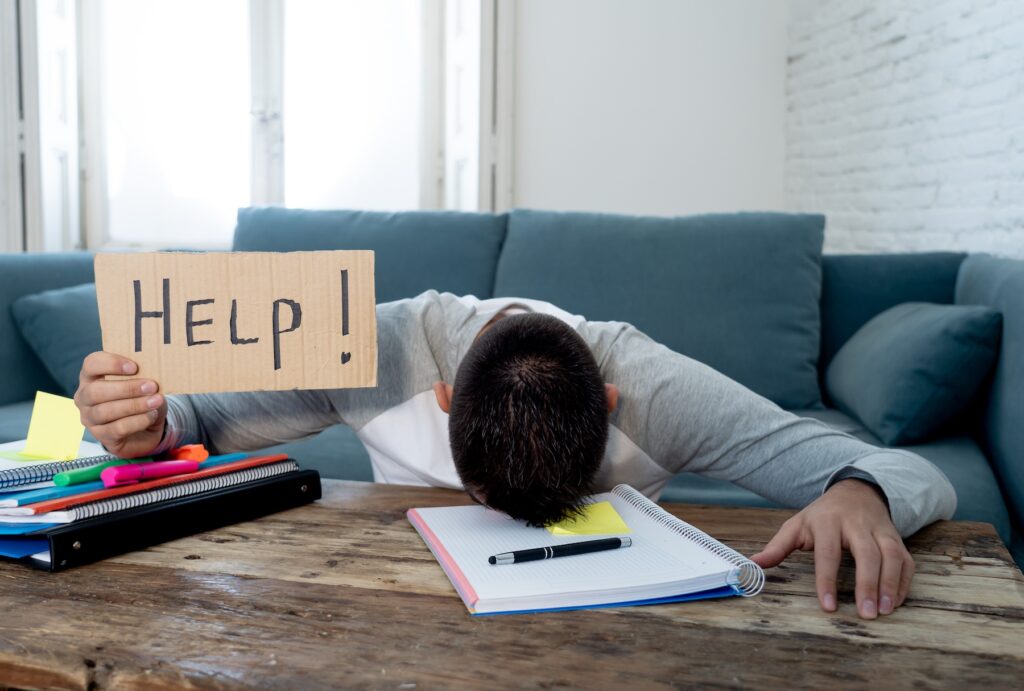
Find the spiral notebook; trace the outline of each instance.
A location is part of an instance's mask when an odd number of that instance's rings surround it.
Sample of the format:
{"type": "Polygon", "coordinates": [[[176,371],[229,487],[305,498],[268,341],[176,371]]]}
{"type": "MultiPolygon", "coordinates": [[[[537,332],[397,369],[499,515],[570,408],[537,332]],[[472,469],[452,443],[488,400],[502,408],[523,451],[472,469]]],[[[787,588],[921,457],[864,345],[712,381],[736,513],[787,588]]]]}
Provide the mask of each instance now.
{"type": "MultiPolygon", "coordinates": [[[[295,461],[286,460],[230,472],[226,472],[187,482],[188,475],[174,477],[177,482],[142,491],[128,492],[105,499],[69,505],[66,510],[56,510],[38,514],[10,515],[0,515],[0,523],[11,524],[30,523],[62,524],[182,497],[295,471],[299,468],[295,461]]],[[[57,501],[74,502],[75,496],[57,501]]],[[[123,489],[133,490],[138,486],[128,486],[123,489]]],[[[108,489],[97,494],[112,494],[108,489]]]]}
{"type": "MultiPolygon", "coordinates": [[[[116,456],[102,453],[104,449],[96,443],[82,442],[80,446],[80,458],[68,461],[48,460],[12,460],[0,457],[0,494],[8,492],[45,486],[52,486],[52,477],[60,472],[82,468],[116,459],[116,456]]],[[[24,446],[24,441],[0,444],[0,450],[11,450],[24,446]]]]}
{"type": "Polygon", "coordinates": [[[609,501],[630,529],[631,548],[501,566],[488,564],[488,557],[503,552],[564,544],[582,539],[577,536],[556,536],[541,528],[532,528],[501,513],[479,506],[469,506],[409,509],[407,516],[440,564],[472,615],[501,614],[665,603],[736,595],[751,596],[758,594],[764,585],[764,573],[758,565],[705,533],[670,514],[628,485],[618,485],[609,493],[594,495],[593,502],[609,501]]]}

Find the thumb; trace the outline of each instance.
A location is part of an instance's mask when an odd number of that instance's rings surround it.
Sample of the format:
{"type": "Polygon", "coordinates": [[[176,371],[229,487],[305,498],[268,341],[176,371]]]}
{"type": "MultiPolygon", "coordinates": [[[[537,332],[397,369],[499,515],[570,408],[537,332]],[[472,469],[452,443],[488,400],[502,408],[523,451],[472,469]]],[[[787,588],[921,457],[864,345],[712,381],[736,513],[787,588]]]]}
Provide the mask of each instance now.
{"type": "Polygon", "coordinates": [[[769,568],[778,565],[792,552],[799,547],[800,542],[799,538],[801,526],[799,522],[790,520],[786,522],[769,542],[762,551],[749,558],[763,568],[769,568]]]}
{"type": "Polygon", "coordinates": [[[167,409],[166,398],[158,408],[149,410],[147,414],[150,416],[151,422],[147,428],[141,432],[150,438],[153,434],[157,435],[158,442],[162,440],[165,431],[167,416],[167,409]]]}

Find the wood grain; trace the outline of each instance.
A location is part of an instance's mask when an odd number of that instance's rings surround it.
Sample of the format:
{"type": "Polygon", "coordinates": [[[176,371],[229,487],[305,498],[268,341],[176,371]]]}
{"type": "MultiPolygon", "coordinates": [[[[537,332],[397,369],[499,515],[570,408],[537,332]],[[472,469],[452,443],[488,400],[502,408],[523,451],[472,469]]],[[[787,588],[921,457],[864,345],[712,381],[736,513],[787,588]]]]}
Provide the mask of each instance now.
{"type": "MultiPolygon", "coordinates": [[[[471,688],[490,687],[647,688],[784,686],[798,688],[1006,688],[1024,679],[1024,579],[988,524],[944,522],[931,526],[907,541],[919,568],[908,602],[894,614],[871,622],[858,620],[852,603],[852,565],[844,565],[840,612],[825,615],[816,604],[811,556],[800,553],[770,572],[766,590],[758,597],[635,608],[476,618],[470,616],[428,550],[403,515],[408,507],[469,503],[462,493],[442,490],[324,481],[325,497],[319,503],[65,572],[51,575],[16,564],[0,564],[0,686],[59,688],[471,688]]],[[[669,510],[747,554],[758,550],[792,512],[667,504],[669,510]]]]}

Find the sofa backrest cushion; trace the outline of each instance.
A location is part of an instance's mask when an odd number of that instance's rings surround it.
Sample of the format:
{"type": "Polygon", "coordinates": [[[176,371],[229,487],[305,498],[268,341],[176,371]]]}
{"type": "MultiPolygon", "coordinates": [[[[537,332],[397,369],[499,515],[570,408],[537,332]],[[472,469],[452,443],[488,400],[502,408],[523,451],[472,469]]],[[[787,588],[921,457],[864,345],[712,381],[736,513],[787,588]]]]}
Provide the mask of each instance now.
{"type": "Polygon", "coordinates": [[[351,249],[375,250],[376,300],[382,302],[414,296],[429,289],[485,298],[491,297],[496,265],[506,230],[506,216],[452,212],[409,212],[393,213],[341,210],[306,210],[269,207],[239,209],[233,249],[239,251],[277,251],[351,249]]]}
{"type": "Polygon", "coordinates": [[[103,349],[95,283],[44,291],[21,297],[12,304],[11,311],[22,335],[66,396],[73,396],[77,389],[83,361],[90,353],[103,349]]]}
{"type": "Polygon", "coordinates": [[[1024,525],[1024,261],[978,254],[969,256],[961,266],[956,286],[956,304],[985,305],[1001,312],[1003,320],[1002,338],[999,357],[985,405],[984,418],[981,433],[986,450],[1019,525],[1024,525]]]}
{"type": "Polygon", "coordinates": [[[65,253],[0,254],[0,361],[4,367],[3,385],[0,389],[0,405],[33,399],[37,389],[62,394],[62,389],[48,373],[21,334],[14,321],[11,309],[12,303],[20,297],[49,289],[76,285],[93,281],[93,255],[84,253],[65,253]]]}
{"type": "Polygon", "coordinates": [[[879,255],[824,255],[822,262],[823,278],[821,307],[822,329],[822,348],[819,366],[822,373],[826,371],[832,359],[847,340],[872,318],[895,305],[907,302],[922,302],[949,304],[953,302],[957,273],[965,253],[927,253],[879,255]]]}
{"type": "Polygon", "coordinates": [[[818,382],[820,267],[824,220],[823,216],[770,213],[726,214],[668,218],[516,210],[510,213],[508,234],[498,267],[495,295],[543,299],[593,320],[627,321],[670,348],[708,364],[785,408],[812,408],[821,404],[818,382]]]}

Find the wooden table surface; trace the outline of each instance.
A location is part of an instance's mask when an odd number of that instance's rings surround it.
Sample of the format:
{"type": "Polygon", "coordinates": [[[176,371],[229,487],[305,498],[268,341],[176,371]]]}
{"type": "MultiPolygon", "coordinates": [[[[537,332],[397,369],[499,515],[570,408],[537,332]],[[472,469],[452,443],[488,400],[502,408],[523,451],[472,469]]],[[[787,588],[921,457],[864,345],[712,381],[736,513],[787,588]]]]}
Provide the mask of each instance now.
{"type": "MultiPolygon", "coordinates": [[[[324,481],[324,498],[316,504],[54,575],[9,563],[0,564],[0,686],[76,688],[228,688],[257,686],[290,689],[373,687],[398,689],[507,687],[644,688],[693,687],[1006,688],[1024,681],[1024,579],[989,524],[945,522],[927,528],[908,542],[918,567],[909,599],[895,614],[873,621],[858,620],[852,598],[852,567],[844,566],[838,613],[825,615],[816,604],[811,556],[800,554],[770,572],[760,597],[616,609],[472,618],[404,514],[408,507],[467,503],[466,497],[455,491],[324,481]]],[[[746,554],[756,553],[792,511],[675,505],[666,508],[746,554]]]]}

